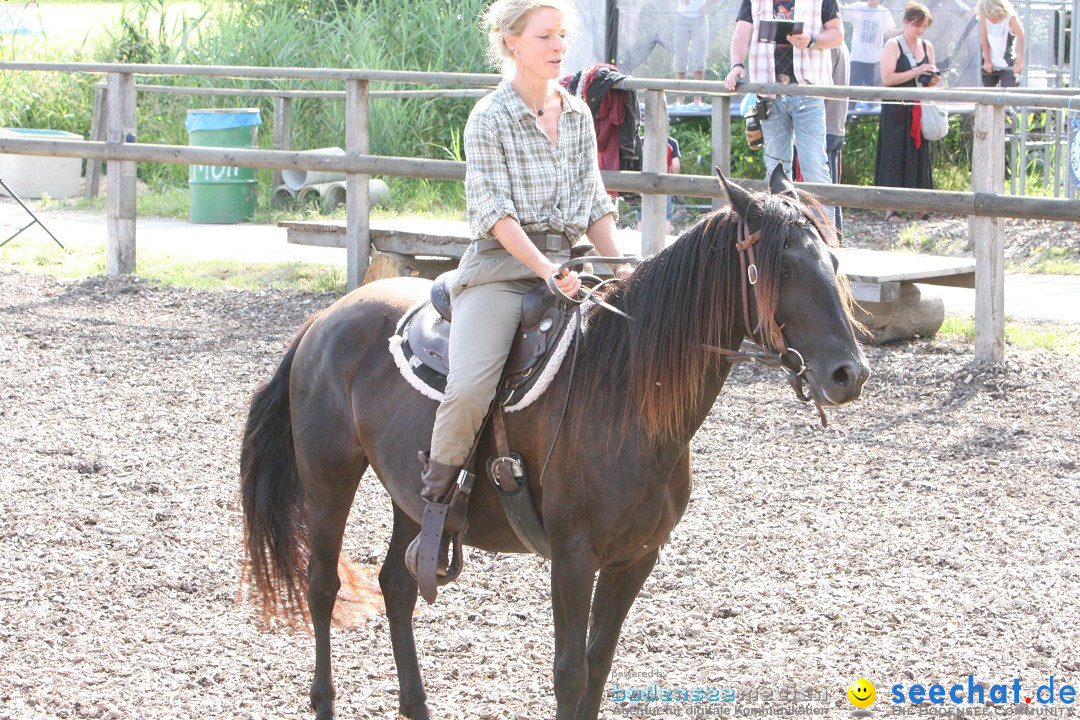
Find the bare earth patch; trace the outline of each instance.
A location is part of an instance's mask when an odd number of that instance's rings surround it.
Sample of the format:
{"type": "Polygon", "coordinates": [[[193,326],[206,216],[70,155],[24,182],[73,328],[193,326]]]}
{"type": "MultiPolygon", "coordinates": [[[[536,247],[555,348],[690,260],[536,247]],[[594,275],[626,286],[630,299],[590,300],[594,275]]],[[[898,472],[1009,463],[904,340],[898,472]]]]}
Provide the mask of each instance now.
{"type": "MultiPolygon", "coordinates": [[[[831,412],[829,429],[818,428],[814,410],[798,404],[780,376],[767,369],[739,366],[694,443],[695,498],[629,617],[614,668],[621,686],[732,688],[741,694],[790,686],[813,693],[817,716],[847,717],[846,686],[862,675],[878,685],[877,714],[888,714],[892,684],[1020,681],[1031,692],[1054,676],[1056,685],[1080,684],[1080,572],[1076,564],[1080,515],[1080,368],[1075,357],[1013,351],[1004,365],[973,364],[970,347],[943,341],[921,341],[868,350],[874,374],[857,404],[831,412]]],[[[0,696],[0,718],[304,718],[314,658],[312,637],[302,631],[260,631],[248,605],[238,603],[242,555],[237,472],[240,434],[248,396],[271,373],[303,318],[333,298],[282,292],[198,292],[151,288],[134,277],[64,283],[0,269],[0,696]]],[[[418,643],[433,713],[437,718],[551,718],[551,611],[545,563],[535,558],[472,552],[461,580],[416,615],[418,643]]],[[[394,718],[397,688],[385,617],[375,612],[355,626],[333,632],[341,718],[394,718]]],[[[371,475],[359,490],[372,507],[354,510],[345,551],[375,574],[390,534],[389,502],[371,475]]],[[[607,699],[602,717],[624,717],[632,707],[607,699]]],[[[666,717],[688,714],[698,703],[668,703],[666,717]]],[[[779,707],[760,696],[743,704],[779,707]]]]}
{"type": "MultiPolygon", "coordinates": [[[[909,213],[901,223],[889,223],[884,220],[884,213],[849,209],[844,217],[845,244],[873,250],[902,250],[935,254],[971,256],[973,252],[970,242],[967,216],[935,215],[928,220],[914,220],[909,213]]],[[[1024,269],[1023,263],[1034,261],[1048,252],[1055,251],[1075,262],[1080,262],[1080,225],[1055,221],[1012,219],[1004,219],[1005,247],[1004,252],[1006,260],[1024,269]]]]}

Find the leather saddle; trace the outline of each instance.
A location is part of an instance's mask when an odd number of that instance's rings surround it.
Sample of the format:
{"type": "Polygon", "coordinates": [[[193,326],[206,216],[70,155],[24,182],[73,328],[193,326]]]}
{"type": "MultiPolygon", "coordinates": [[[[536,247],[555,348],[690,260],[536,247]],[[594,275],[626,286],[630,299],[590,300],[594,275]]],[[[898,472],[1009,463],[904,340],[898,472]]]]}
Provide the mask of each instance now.
{"type": "MultiPolygon", "coordinates": [[[[521,324],[510,349],[497,396],[497,403],[510,409],[527,397],[551,361],[561,362],[570,337],[567,331],[574,311],[555,296],[543,282],[523,295],[521,324]],[[563,353],[553,352],[560,346],[563,353]]],[[[449,336],[452,314],[449,285],[456,271],[451,271],[438,276],[431,289],[430,302],[420,307],[406,322],[399,333],[402,339],[402,349],[414,374],[430,387],[441,393],[445,390],[446,376],[449,370],[449,336]]]]}

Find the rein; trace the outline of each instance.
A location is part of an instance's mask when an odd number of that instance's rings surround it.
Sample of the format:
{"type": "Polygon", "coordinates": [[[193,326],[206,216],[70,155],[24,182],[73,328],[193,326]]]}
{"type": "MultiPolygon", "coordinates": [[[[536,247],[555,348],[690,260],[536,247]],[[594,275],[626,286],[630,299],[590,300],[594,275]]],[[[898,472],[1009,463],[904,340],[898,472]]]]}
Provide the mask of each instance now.
{"type": "MultiPolygon", "coordinates": [[[[731,364],[739,362],[757,362],[768,367],[783,368],[787,370],[789,383],[800,401],[808,403],[813,401],[817,408],[822,427],[827,427],[827,418],[821,404],[807,394],[804,385],[807,367],[803,356],[798,350],[787,345],[780,325],[772,318],[768,326],[773,328],[768,346],[760,340],[751,322],[749,310],[750,288],[753,288],[755,307],[762,307],[758,284],[759,275],[755,256],[754,247],[761,237],[761,229],[751,233],[745,220],[740,218],[736,246],[739,253],[744,332],[753,351],[747,352],[702,344],[703,349],[722,355],[724,360],[731,364]],[[791,355],[797,358],[797,370],[789,366],[784,360],[791,355]]],[[[763,325],[763,320],[759,318],[758,328],[763,325]]]]}
{"type": "MultiPolygon", "coordinates": [[[[558,297],[575,308],[573,322],[577,324],[573,341],[573,350],[566,393],[554,434],[539,477],[539,483],[542,487],[543,481],[564,423],[569,404],[575,376],[582,328],[582,306],[590,302],[600,307],[623,317],[629,321],[634,320],[628,314],[597,297],[597,292],[607,285],[619,281],[615,277],[603,280],[591,275],[586,274],[581,276],[584,280],[595,280],[595,284],[588,288],[584,288],[581,297],[571,297],[562,292],[554,282],[555,276],[546,279],[546,285],[558,297]]],[[[617,258],[609,257],[583,256],[572,259],[561,266],[559,275],[564,270],[573,268],[589,262],[605,262],[610,264],[625,263],[636,265],[644,260],[639,256],[631,256],[617,258]]]]}

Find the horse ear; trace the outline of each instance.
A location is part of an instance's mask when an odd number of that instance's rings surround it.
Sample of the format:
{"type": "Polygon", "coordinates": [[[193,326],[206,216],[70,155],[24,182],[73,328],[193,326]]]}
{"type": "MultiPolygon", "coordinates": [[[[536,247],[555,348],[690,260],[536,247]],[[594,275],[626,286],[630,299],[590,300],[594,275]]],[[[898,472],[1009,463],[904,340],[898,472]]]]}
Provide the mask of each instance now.
{"type": "Polygon", "coordinates": [[[771,194],[786,195],[798,200],[797,189],[788,177],[784,169],[783,163],[777,163],[769,177],[769,190],[771,194]]]}
{"type": "Polygon", "coordinates": [[[739,185],[728,179],[724,173],[718,167],[714,167],[729,202],[732,207],[740,217],[746,218],[751,202],[751,194],[739,185]]]}

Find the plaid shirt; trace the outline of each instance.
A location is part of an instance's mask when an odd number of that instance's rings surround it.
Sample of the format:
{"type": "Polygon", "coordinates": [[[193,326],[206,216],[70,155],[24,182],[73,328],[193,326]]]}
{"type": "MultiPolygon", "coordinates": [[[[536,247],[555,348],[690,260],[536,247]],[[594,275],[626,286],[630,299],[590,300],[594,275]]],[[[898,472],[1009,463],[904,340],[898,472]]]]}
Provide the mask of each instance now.
{"type": "Polygon", "coordinates": [[[508,80],[503,80],[494,92],[481,99],[474,108],[465,127],[464,140],[467,168],[465,183],[468,219],[474,240],[491,236],[491,227],[505,216],[516,218],[526,232],[565,232],[572,239],[579,238],[592,223],[609,213],[617,214],[614,205],[605,191],[599,172],[596,138],[591,114],[584,102],[556,86],[562,98],[563,112],[559,120],[557,147],[538,126],[535,118],[508,80]]]}

